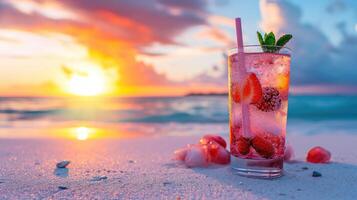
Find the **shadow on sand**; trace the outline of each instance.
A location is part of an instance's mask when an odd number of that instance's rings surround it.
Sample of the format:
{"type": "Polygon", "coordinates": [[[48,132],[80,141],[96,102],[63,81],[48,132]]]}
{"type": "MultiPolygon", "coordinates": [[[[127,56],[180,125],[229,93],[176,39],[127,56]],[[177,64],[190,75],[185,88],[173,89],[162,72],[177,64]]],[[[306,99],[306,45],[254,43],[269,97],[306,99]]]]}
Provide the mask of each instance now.
{"type": "Polygon", "coordinates": [[[313,164],[302,162],[284,163],[284,176],[279,178],[270,180],[247,178],[236,175],[232,169],[228,166],[217,168],[218,167],[208,168],[200,168],[194,169],[194,171],[215,179],[222,183],[243,191],[251,193],[258,198],[271,199],[325,199],[356,199],[357,195],[357,166],[355,165],[341,163],[319,164],[313,164]],[[312,177],[312,171],[317,171],[321,173],[322,177],[312,177]]]}
{"type": "Polygon", "coordinates": [[[53,173],[54,173],[55,176],[64,178],[68,177],[69,171],[69,169],[67,168],[56,168],[53,173]]]}

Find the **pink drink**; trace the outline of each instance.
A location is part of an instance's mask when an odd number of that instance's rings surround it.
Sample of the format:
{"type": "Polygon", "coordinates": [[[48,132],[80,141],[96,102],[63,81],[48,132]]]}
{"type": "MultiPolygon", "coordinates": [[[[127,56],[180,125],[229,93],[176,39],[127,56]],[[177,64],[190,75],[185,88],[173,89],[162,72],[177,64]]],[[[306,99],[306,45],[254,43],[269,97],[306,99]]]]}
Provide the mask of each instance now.
{"type": "Polygon", "coordinates": [[[247,102],[248,112],[244,112],[249,119],[249,134],[243,134],[242,125],[242,100],[246,92],[241,93],[236,92],[244,87],[245,83],[239,76],[237,49],[233,50],[229,53],[229,100],[230,122],[230,138],[231,164],[233,169],[237,170],[236,172],[241,175],[265,178],[279,177],[282,173],[285,142],[287,116],[290,62],[289,50],[285,48],[281,49],[279,53],[263,53],[260,46],[244,46],[245,68],[248,74],[253,74],[258,79],[252,84],[247,86],[254,91],[254,98],[259,100],[247,102]]]}

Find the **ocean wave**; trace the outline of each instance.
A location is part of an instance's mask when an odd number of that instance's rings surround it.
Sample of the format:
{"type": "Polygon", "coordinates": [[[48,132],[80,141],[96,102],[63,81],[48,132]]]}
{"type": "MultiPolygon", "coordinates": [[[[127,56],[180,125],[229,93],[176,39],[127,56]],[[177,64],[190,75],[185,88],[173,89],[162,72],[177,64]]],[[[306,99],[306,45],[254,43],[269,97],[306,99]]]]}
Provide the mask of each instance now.
{"type": "MultiPolygon", "coordinates": [[[[159,98],[120,98],[106,100],[106,102],[92,102],[69,99],[43,98],[1,98],[0,109],[0,121],[30,120],[45,119],[56,122],[59,121],[80,120],[119,123],[123,122],[142,123],[228,123],[228,115],[227,98],[223,96],[208,97],[181,97],[159,98]]],[[[342,120],[357,119],[357,96],[291,96],[289,99],[289,105],[288,118],[308,121],[315,120],[342,120]]]]}

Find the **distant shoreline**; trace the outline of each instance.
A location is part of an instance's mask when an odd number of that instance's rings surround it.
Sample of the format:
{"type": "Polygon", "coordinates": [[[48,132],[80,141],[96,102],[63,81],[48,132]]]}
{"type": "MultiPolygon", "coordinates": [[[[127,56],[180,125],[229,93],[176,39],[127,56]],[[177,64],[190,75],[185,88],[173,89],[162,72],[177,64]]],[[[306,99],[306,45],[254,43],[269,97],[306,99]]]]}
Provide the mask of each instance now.
{"type": "MultiPolygon", "coordinates": [[[[308,93],[304,94],[293,94],[289,93],[289,96],[306,96],[306,97],[310,96],[314,97],[318,96],[323,97],[329,96],[332,97],[343,97],[347,96],[348,97],[353,96],[351,97],[357,96],[357,92],[356,94],[347,94],[349,93],[343,94],[336,94],[332,93],[330,94],[326,93],[318,94],[312,94],[308,93]]],[[[183,95],[184,97],[199,96],[228,96],[228,93],[226,92],[218,93],[214,92],[210,93],[211,92],[205,93],[197,93],[193,92],[195,93],[188,93],[183,95]]]]}
{"type": "MultiPolygon", "coordinates": [[[[192,92],[184,94],[176,95],[169,96],[171,95],[167,95],[138,96],[92,96],[88,97],[84,96],[5,96],[0,96],[0,100],[13,99],[103,99],[128,98],[126,99],[135,98],[167,98],[188,97],[194,97],[207,96],[205,97],[211,96],[216,97],[214,96],[221,97],[228,97],[228,93],[226,92],[206,92],[208,93],[202,92],[192,92]]],[[[325,97],[353,97],[357,96],[357,93],[348,93],[344,94],[334,93],[315,93],[317,94],[308,93],[302,94],[304,93],[289,93],[289,96],[293,96],[318,97],[316,96],[325,97]]]]}
{"type": "Polygon", "coordinates": [[[183,96],[189,97],[190,96],[228,96],[228,93],[224,92],[222,93],[189,93],[183,96]]]}

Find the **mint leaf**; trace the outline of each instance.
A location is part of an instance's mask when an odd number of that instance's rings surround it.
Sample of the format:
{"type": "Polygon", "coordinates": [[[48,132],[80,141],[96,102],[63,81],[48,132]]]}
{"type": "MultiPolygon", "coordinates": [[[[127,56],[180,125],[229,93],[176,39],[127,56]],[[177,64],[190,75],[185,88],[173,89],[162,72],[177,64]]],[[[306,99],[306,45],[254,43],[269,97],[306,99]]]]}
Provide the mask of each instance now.
{"type": "Polygon", "coordinates": [[[273,53],[275,52],[279,52],[281,48],[285,45],[292,39],[292,35],[290,34],[286,34],[280,37],[277,41],[273,32],[268,33],[264,33],[264,38],[262,35],[258,30],[257,32],[257,36],[260,44],[263,50],[263,52],[273,53]]]}
{"type": "Polygon", "coordinates": [[[264,45],[264,41],[262,36],[260,32],[257,31],[257,35],[260,45],[263,46],[264,45]]]}
{"type": "Polygon", "coordinates": [[[268,35],[267,33],[264,33],[264,41],[265,41],[268,35]]]}
{"type": "Polygon", "coordinates": [[[292,35],[290,34],[286,34],[282,36],[281,36],[278,40],[276,44],[278,50],[280,50],[283,46],[287,44],[292,37],[292,35]]]}
{"type": "Polygon", "coordinates": [[[265,39],[264,44],[270,46],[274,46],[275,44],[275,36],[273,32],[270,32],[265,39]]]}
{"type": "Polygon", "coordinates": [[[265,48],[267,51],[268,52],[275,52],[275,36],[273,32],[270,32],[267,36],[264,42],[265,48]]]}

